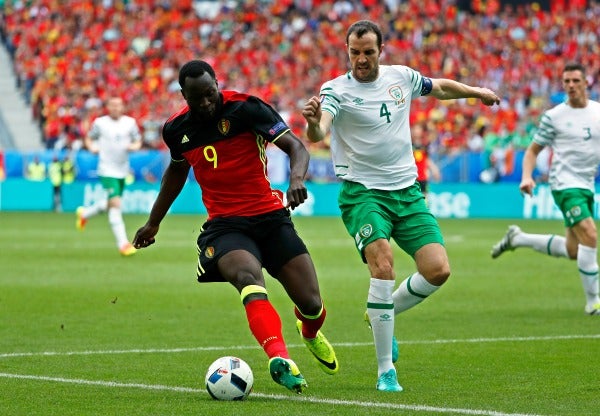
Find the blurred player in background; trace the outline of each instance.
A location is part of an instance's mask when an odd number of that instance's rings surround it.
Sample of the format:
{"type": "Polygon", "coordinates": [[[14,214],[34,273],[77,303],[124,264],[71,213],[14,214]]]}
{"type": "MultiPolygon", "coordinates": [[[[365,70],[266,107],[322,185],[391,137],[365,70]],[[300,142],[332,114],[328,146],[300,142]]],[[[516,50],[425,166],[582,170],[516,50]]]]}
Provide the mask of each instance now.
{"type": "Polygon", "coordinates": [[[437,183],[441,178],[440,170],[433,160],[429,156],[429,141],[426,135],[426,131],[424,127],[421,123],[415,123],[411,128],[411,134],[413,149],[413,153],[417,170],[417,181],[425,198],[427,198],[429,179],[432,178],[437,183]]]}
{"type": "Polygon", "coordinates": [[[429,211],[417,179],[417,170],[412,150],[409,120],[411,100],[424,95],[430,95],[439,99],[478,98],[486,105],[500,103],[497,95],[489,89],[473,87],[452,80],[427,78],[411,68],[398,65],[378,65],[383,48],[381,29],[374,23],[363,20],[353,24],[347,32],[346,41],[351,71],[323,84],[319,97],[312,97],[305,104],[303,114],[308,123],[307,136],[313,142],[322,141],[331,130],[331,152],[337,176],[342,179],[339,201],[343,221],[370,273],[370,285],[367,298],[367,316],[373,332],[378,368],[376,390],[396,392],[402,391],[393,362],[398,356],[393,353],[397,346],[394,337],[394,315],[418,304],[438,289],[450,276],[450,268],[442,236],[437,221],[429,211]],[[417,270],[394,291],[395,275],[390,237],[394,239],[401,248],[415,259],[417,270]]]}
{"type": "Polygon", "coordinates": [[[83,231],[89,218],[108,209],[108,220],[121,255],[126,256],[133,255],[136,251],[128,239],[121,209],[121,199],[125,185],[125,181],[130,169],[129,158],[129,152],[139,150],[142,145],[142,137],[138,126],[134,118],[124,115],[124,101],[119,97],[112,97],[107,100],[106,108],[108,114],[99,117],[94,120],[88,133],[84,139],[84,146],[91,152],[99,155],[97,168],[99,179],[107,193],[107,199],[97,200],[93,206],[79,207],[76,211],[76,227],[83,231]]]}
{"type": "Polygon", "coordinates": [[[48,166],[48,177],[53,187],[53,210],[56,212],[62,212],[62,186],[63,180],[62,163],[58,156],[55,155],[51,161],[48,166]]]}
{"type": "Polygon", "coordinates": [[[324,372],[334,375],[339,368],[334,350],[320,330],[326,315],[314,266],[306,247],[296,232],[288,208],[294,209],[307,199],[307,191],[304,182],[309,160],[309,153],[274,109],[255,96],[228,90],[219,90],[215,72],[205,61],[194,60],[184,64],[179,73],[181,92],[188,105],[168,119],[163,128],[163,138],[171,152],[171,161],[163,176],[159,193],[146,224],[137,231],[133,242],[137,249],[153,244],[161,222],[184,185],[191,167],[202,191],[202,198],[208,214],[197,242],[199,256],[197,274],[199,282],[229,282],[237,289],[246,313],[250,330],[269,358],[269,371],[274,381],[295,392],[301,393],[307,384],[298,367],[290,357],[282,333],[281,318],[269,300],[262,268],[281,283],[295,305],[296,325],[302,339],[324,372]],[[290,175],[286,206],[281,192],[271,188],[267,173],[266,147],[269,142],[277,146],[289,156],[290,175]]]}
{"type": "Polygon", "coordinates": [[[566,257],[576,261],[586,298],[585,313],[600,316],[600,306],[597,249],[597,229],[594,219],[594,210],[595,178],[600,160],[600,103],[589,99],[587,95],[586,69],[580,64],[574,63],[566,65],[562,74],[562,84],[567,94],[567,100],[544,113],[531,143],[525,152],[520,187],[522,193],[531,195],[536,184],[533,175],[538,156],[547,145],[553,150],[549,174],[549,183],[555,203],[561,210],[566,228],[566,237],[548,234],[530,234],[523,232],[517,225],[511,225],[503,238],[491,248],[491,258],[496,258],[505,252],[520,247],[529,247],[541,253],[557,257],[566,257]]]}

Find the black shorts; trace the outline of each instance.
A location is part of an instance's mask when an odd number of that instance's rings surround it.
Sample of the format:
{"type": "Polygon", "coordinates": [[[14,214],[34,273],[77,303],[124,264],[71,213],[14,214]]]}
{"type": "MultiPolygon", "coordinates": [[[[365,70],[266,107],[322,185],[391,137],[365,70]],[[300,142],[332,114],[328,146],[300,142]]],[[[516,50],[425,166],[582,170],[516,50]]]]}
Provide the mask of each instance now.
{"type": "Polygon", "coordinates": [[[277,276],[282,266],[296,256],[309,253],[302,239],[298,236],[287,209],[279,210],[256,216],[246,217],[215,218],[204,223],[201,233],[198,238],[197,245],[199,256],[197,276],[199,282],[221,282],[225,281],[218,269],[217,265],[219,258],[230,251],[237,250],[245,250],[255,256],[271,276],[277,276]]]}
{"type": "Polygon", "coordinates": [[[427,193],[428,191],[428,180],[417,180],[418,184],[419,183],[421,190],[422,193],[427,193]]]}

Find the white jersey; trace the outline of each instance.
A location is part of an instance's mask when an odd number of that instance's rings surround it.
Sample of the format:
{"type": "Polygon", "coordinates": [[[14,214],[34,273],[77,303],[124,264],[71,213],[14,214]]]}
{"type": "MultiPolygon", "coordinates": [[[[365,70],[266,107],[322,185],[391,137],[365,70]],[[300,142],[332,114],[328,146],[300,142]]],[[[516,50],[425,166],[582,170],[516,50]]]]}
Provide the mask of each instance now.
{"type": "Polygon", "coordinates": [[[320,93],[323,110],[331,113],[334,117],[331,129],[331,150],[336,176],[342,179],[360,183],[370,189],[392,190],[403,189],[412,185],[418,176],[413,154],[409,120],[411,99],[422,95],[423,81],[422,75],[409,67],[398,65],[380,65],[378,78],[374,82],[364,83],[356,81],[350,72],[327,82],[322,85],[320,93]]]}
{"type": "Polygon", "coordinates": [[[92,140],[96,140],[99,150],[98,175],[104,177],[119,178],[121,179],[127,176],[130,168],[129,163],[128,147],[133,143],[141,140],[141,135],[135,119],[129,116],[122,115],[117,121],[107,115],[95,119],[88,135],[92,140]]]}
{"type": "Polygon", "coordinates": [[[552,147],[553,153],[549,175],[549,182],[552,190],[562,190],[570,188],[580,188],[595,191],[594,180],[600,160],[600,103],[589,99],[586,108],[573,108],[565,103],[560,104],[544,113],[541,118],[539,127],[534,136],[533,140],[540,145],[552,147]]]}

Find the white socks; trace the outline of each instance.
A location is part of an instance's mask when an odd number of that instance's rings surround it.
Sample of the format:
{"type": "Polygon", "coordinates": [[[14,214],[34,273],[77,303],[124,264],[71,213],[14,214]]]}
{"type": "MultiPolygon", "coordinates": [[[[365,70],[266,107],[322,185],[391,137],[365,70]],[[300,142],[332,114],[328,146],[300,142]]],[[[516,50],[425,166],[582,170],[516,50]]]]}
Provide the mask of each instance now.
{"type": "Polygon", "coordinates": [[[394,332],[395,315],[418,304],[437,290],[439,286],[431,285],[420,273],[416,272],[403,281],[397,289],[393,291],[395,283],[393,280],[384,280],[371,278],[367,302],[367,312],[372,328],[377,359],[379,376],[393,368],[392,357],[392,339],[394,332]]]}
{"type": "Polygon", "coordinates": [[[439,289],[440,286],[436,286],[429,283],[420,273],[416,272],[414,274],[404,280],[392,294],[394,306],[394,314],[397,314],[413,307],[421,302],[427,297],[439,289]]]}
{"type": "Polygon", "coordinates": [[[394,329],[394,306],[392,296],[392,292],[395,284],[394,280],[384,280],[371,278],[367,302],[367,311],[372,329],[378,365],[378,376],[394,368],[392,361],[392,340],[394,329]]]}
{"type": "Polygon", "coordinates": [[[599,290],[599,280],[597,256],[597,248],[590,247],[579,244],[578,247],[577,260],[577,264],[579,271],[586,298],[587,305],[591,306],[600,303],[599,290]]]}
{"type": "Polygon", "coordinates": [[[543,234],[530,234],[522,232],[514,236],[511,242],[514,247],[529,247],[541,253],[557,257],[568,257],[566,246],[566,238],[562,236],[543,234]]]}
{"type": "Polygon", "coordinates": [[[119,249],[128,243],[125,226],[120,208],[115,208],[113,207],[108,209],[108,219],[118,247],[119,249]]]}

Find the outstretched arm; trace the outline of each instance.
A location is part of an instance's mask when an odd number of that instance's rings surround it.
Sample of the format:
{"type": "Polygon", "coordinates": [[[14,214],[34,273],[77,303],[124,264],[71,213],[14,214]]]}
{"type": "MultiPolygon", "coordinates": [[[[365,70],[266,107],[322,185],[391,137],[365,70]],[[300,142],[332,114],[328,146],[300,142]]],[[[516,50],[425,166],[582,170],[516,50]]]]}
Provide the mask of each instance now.
{"type": "Polygon", "coordinates": [[[155,243],[155,236],[158,232],[160,224],[166,214],[174,201],[181,191],[186,181],[190,166],[187,161],[171,161],[164,174],[162,179],[159,193],[150,213],[148,220],[136,233],[133,242],[134,248],[143,248],[155,243]]]}
{"type": "Polygon", "coordinates": [[[500,103],[500,99],[495,92],[487,88],[479,87],[473,87],[454,80],[441,78],[437,79],[431,79],[432,83],[432,92],[429,94],[441,100],[464,98],[477,98],[484,104],[488,106],[500,103]]]}

